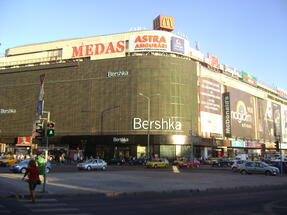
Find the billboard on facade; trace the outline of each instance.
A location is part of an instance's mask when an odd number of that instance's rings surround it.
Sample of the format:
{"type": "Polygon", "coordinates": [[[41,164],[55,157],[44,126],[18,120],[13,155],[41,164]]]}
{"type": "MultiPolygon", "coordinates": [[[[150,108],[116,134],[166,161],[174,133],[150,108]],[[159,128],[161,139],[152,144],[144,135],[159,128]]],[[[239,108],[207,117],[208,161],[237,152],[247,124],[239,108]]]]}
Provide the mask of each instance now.
{"type": "Polygon", "coordinates": [[[230,94],[230,98],[231,118],[231,125],[232,135],[236,137],[246,138],[250,138],[255,139],[254,116],[254,97],[249,94],[234,88],[228,87],[227,86],[227,90],[230,94]]]}
{"type": "Polygon", "coordinates": [[[281,106],[281,110],[282,126],[281,124],[282,128],[282,137],[281,141],[286,143],[287,141],[287,106],[283,105],[281,106]]]}
{"type": "Polygon", "coordinates": [[[210,135],[211,133],[216,134],[222,136],[223,133],[221,107],[222,102],[221,93],[221,84],[218,82],[210,78],[201,77],[200,80],[200,107],[201,127],[201,131],[204,136],[204,133],[208,133],[210,135]]]}
{"type": "Polygon", "coordinates": [[[283,114],[287,114],[284,110],[284,106],[283,105],[281,110],[281,105],[274,103],[269,100],[257,99],[258,107],[258,137],[259,139],[263,139],[271,142],[275,141],[275,136],[281,136],[282,134],[282,138],[283,140],[285,125],[284,120],[287,116],[283,114]]]}
{"type": "Polygon", "coordinates": [[[163,52],[175,52],[180,53],[188,56],[188,52],[189,42],[185,39],[178,37],[171,33],[167,32],[160,32],[154,31],[156,32],[147,32],[131,35],[129,41],[129,51],[132,52],[158,51],[163,52]]]}

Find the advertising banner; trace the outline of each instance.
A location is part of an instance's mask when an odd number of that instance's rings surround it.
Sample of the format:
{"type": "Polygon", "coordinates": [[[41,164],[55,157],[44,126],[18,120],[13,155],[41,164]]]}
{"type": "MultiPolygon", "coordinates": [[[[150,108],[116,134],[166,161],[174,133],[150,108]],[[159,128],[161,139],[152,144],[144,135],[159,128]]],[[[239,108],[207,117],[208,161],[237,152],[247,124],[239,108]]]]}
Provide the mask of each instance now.
{"type": "Polygon", "coordinates": [[[172,52],[176,52],[184,54],[184,50],[185,48],[184,43],[184,39],[183,39],[176,37],[171,37],[171,50],[172,52]]]}
{"type": "Polygon", "coordinates": [[[257,85],[257,79],[256,77],[249,74],[245,72],[242,72],[242,80],[247,83],[252,85],[255,86],[257,85]]]}
{"type": "Polygon", "coordinates": [[[281,105],[274,103],[272,103],[273,110],[274,126],[274,136],[281,136],[281,105]]]}
{"type": "Polygon", "coordinates": [[[178,37],[177,38],[174,34],[167,32],[160,32],[154,31],[156,32],[147,32],[139,34],[132,35],[130,36],[129,45],[129,51],[132,52],[158,51],[161,52],[174,52],[186,55],[190,54],[188,52],[189,43],[188,40],[178,37]]]}
{"type": "Polygon", "coordinates": [[[255,139],[254,117],[254,101],[253,97],[249,94],[231,87],[227,87],[227,91],[230,92],[230,96],[231,118],[231,128],[233,136],[245,138],[248,138],[255,139]]]}
{"type": "Polygon", "coordinates": [[[200,81],[200,105],[201,127],[201,132],[204,133],[211,133],[218,134],[222,137],[223,131],[222,121],[221,106],[222,102],[221,93],[221,84],[213,79],[203,77],[199,79],[200,81]]]}
{"type": "Polygon", "coordinates": [[[231,140],[231,147],[233,147],[244,148],[245,146],[245,142],[242,140],[231,140]]]}
{"type": "Polygon", "coordinates": [[[281,127],[282,125],[282,137],[281,141],[287,143],[287,106],[282,105],[281,108],[282,123],[281,127]]]}
{"type": "Polygon", "coordinates": [[[275,136],[282,136],[282,141],[287,141],[287,127],[286,129],[287,123],[286,125],[287,117],[287,107],[274,103],[269,100],[265,100],[257,98],[258,114],[258,118],[257,116],[258,124],[258,138],[273,142],[275,141],[275,136]],[[285,133],[285,137],[284,139],[284,135],[285,133]]]}

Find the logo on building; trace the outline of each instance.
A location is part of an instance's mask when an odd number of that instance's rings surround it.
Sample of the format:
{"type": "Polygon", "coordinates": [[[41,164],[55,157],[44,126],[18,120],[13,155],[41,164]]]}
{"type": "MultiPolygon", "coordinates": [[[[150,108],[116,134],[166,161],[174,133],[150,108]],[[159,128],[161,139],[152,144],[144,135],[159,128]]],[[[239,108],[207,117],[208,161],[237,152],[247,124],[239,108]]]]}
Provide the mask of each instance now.
{"type": "Polygon", "coordinates": [[[184,40],[180,38],[175,37],[171,37],[171,51],[176,52],[178,52],[184,54],[184,40]]]}
{"type": "Polygon", "coordinates": [[[174,29],[174,17],[170,16],[160,15],[158,17],[153,20],[153,28],[154,30],[158,30],[173,31],[174,29]]]}
{"type": "Polygon", "coordinates": [[[224,94],[223,92],[223,109],[224,125],[224,132],[226,137],[231,137],[231,117],[230,100],[230,96],[229,92],[225,92],[224,94]]]}

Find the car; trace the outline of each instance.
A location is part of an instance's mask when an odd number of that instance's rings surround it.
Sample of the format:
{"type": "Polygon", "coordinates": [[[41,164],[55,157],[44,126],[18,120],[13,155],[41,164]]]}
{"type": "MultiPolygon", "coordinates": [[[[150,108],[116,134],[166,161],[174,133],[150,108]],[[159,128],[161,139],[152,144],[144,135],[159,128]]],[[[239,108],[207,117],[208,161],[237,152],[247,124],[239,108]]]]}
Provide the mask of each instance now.
{"type": "Polygon", "coordinates": [[[222,167],[227,166],[225,167],[231,166],[233,162],[227,158],[220,158],[220,159],[213,161],[211,165],[214,167],[216,166],[218,167],[222,167]]]}
{"type": "Polygon", "coordinates": [[[96,170],[106,170],[107,168],[107,164],[104,160],[100,159],[90,159],[85,162],[77,164],[77,168],[80,170],[89,170],[87,171],[96,170]]]}
{"type": "Polygon", "coordinates": [[[240,165],[242,165],[246,163],[247,162],[249,161],[247,160],[234,160],[232,166],[231,164],[231,168],[233,172],[237,172],[239,169],[240,165]]]}
{"type": "MultiPolygon", "coordinates": [[[[28,166],[29,161],[35,158],[29,158],[27,159],[26,159],[18,163],[16,163],[11,166],[10,166],[9,170],[12,172],[17,173],[24,173],[22,174],[26,173],[28,166]]],[[[51,163],[48,161],[46,164],[46,173],[49,173],[51,171],[52,167],[51,163]]]]}
{"type": "Polygon", "coordinates": [[[203,159],[202,162],[203,165],[211,165],[215,162],[217,162],[218,158],[210,158],[206,159],[203,159]]]}
{"type": "Polygon", "coordinates": [[[169,166],[169,163],[167,159],[161,159],[157,160],[151,160],[147,161],[146,165],[148,169],[149,168],[152,168],[165,167],[165,168],[169,166]]]}
{"type": "Polygon", "coordinates": [[[4,156],[0,158],[0,166],[1,166],[5,167],[10,166],[16,163],[17,161],[18,160],[10,156],[4,156]]]}
{"type": "Polygon", "coordinates": [[[125,159],[116,157],[114,158],[113,158],[110,160],[108,162],[109,165],[119,165],[117,166],[125,164],[125,159]]]}
{"type": "MultiPolygon", "coordinates": [[[[281,173],[281,160],[280,162],[276,161],[273,161],[269,164],[271,165],[278,168],[281,173]]],[[[287,162],[282,162],[282,171],[283,173],[287,173],[287,162]]]]}
{"type": "Polygon", "coordinates": [[[197,160],[193,160],[195,161],[184,161],[179,163],[178,166],[181,168],[186,167],[190,168],[188,167],[199,167],[200,166],[200,162],[197,160]]]}
{"type": "Polygon", "coordinates": [[[274,175],[274,176],[278,174],[279,173],[279,169],[276,167],[269,165],[268,164],[263,162],[259,162],[249,161],[244,164],[239,166],[239,172],[242,174],[248,174],[255,173],[269,175],[274,175]]]}
{"type": "Polygon", "coordinates": [[[132,158],[128,160],[128,164],[131,165],[145,165],[147,160],[144,158],[136,158],[138,159],[134,158],[132,158]]]}

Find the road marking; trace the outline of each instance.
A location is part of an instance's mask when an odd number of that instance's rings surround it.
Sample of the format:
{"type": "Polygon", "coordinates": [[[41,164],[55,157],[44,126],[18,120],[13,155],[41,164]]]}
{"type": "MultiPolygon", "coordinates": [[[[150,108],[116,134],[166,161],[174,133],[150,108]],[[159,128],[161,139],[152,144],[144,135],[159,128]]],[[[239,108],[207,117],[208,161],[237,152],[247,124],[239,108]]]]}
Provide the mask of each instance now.
{"type": "Polygon", "coordinates": [[[172,168],[174,173],[180,173],[180,172],[177,166],[173,165],[172,168]]]}
{"type": "Polygon", "coordinates": [[[116,196],[120,194],[119,192],[112,192],[105,190],[97,189],[89,187],[84,187],[73,185],[64,184],[54,183],[49,182],[48,185],[51,185],[63,187],[73,189],[85,191],[101,193],[106,193],[104,194],[109,195],[116,196]]]}
{"type": "Polygon", "coordinates": [[[67,212],[65,211],[78,211],[81,209],[75,208],[51,208],[49,209],[31,209],[31,211],[36,212],[52,212],[63,211],[67,212]]]}
{"type": "Polygon", "coordinates": [[[90,213],[75,213],[77,214],[73,213],[74,214],[67,213],[69,214],[66,213],[64,214],[54,214],[57,215],[93,215],[90,213]]]}
{"type": "MultiPolygon", "coordinates": [[[[36,202],[56,202],[59,200],[55,199],[36,199],[36,202]]],[[[23,202],[23,203],[27,202],[31,202],[31,200],[27,199],[18,199],[19,202],[23,202]]]]}
{"type": "Polygon", "coordinates": [[[0,210],[0,214],[9,213],[11,213],[11,211],[7,210],[0,210]]]}
{"type": "Polygon", "coordinates": [[[28,204],[24,204],[25,207],[34,207],[32,208],[39,207],[47,207],[45,206],[54,207],[65,206],[68,204],[64,203],[47,203],[49,202],[45,203],[37,203],[37,201],[35,205],[34,203],[28,204]]]}

